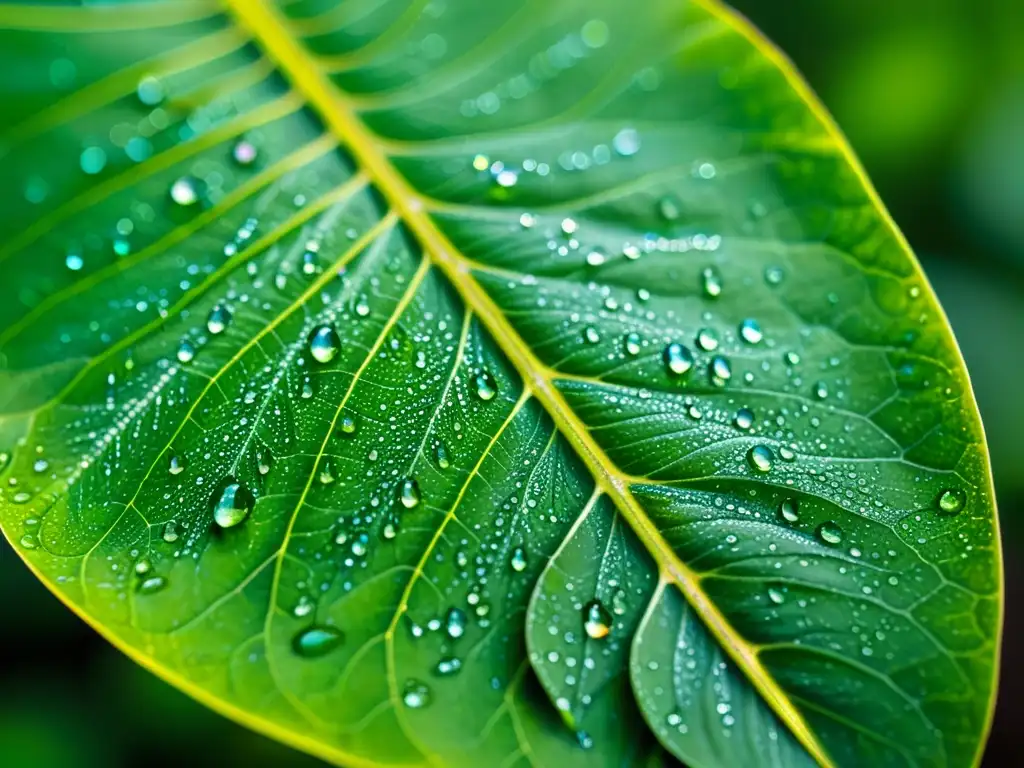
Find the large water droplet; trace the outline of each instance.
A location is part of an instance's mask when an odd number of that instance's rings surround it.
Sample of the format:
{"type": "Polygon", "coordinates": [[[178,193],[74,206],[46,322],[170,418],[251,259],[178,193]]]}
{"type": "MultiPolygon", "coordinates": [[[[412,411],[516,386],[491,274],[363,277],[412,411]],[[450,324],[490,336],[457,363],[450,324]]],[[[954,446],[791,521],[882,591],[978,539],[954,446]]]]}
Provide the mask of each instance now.
{"type": "Polygon", "coordinates": [[[709,368],[710,379],[712,384],[720,387],[724,386],[732,378],[732,371],[731,364],[728,359],[720,355],[717,355],[712,358],[709,368]]]}
{"type": "Polygon", "coordinates": [[[445,618],[445,629],[450,638],[456,639],[462,637],[465,632],[467,624],[467,616],[462,610],[456,607],[452,607],[448,611],[445,618]]]}
{"type": "Polygon", "coordinates": [[[497,395],[497,386],[495,381],[488,371],[484,371],[476,375],[475,379],[476,393],[481,400],[488,401],[492,400],[497,395]]]}
{"type": "Polygon", "coordinates": [[[960,489],[948,489],[943,491],[938,497],[937,504],[940,514],[947,515],[955,515],[962,510],[966,502],[966,494],[960,489]]]}
{"type": "Polygon", "coordinates": [[[840,526],[836,523],[832,521],[826,521],[819,525],[816,532],[821,541],[830,545],[836,545],[842,542],[843,536],[843,532],[840,526]]]}
{"type": "Polygon", "coordinates": [[[400,500],[403,506],[407,509],[411,509],[417,506],[420,502],[421,497],[419,487],[417,481],[413,478],[408,478],[402,481],[400,496],[400,500]]]}
{"type": "Polygon", "coordinates": [[[632,332],[626,335],[624,342],[625,349],[628,354],[634,356],[640,353],[641,349],[641,339],[638,333],[632,332]]]}
{"type": "Polygon", "coordinates": [[[583,608],[584,629],[587,635],[593,639],[603,639],[611,633],[612,616],[600,601],[595,599],[587,603],[583,608]]]}
{"type": "Polygon", "coordinates": [[[247,487],[232,477],[227,477],[218,486],[211,498],[214,520],[221,528],[230,528],[236,526],[244,521],[252,511],[255,501],[254,497],[247,487]]]}
{"type": "Polygon", "coordinates": [[[167,586],[167,581],[164,577],[158,576],[152,576],[139,581],[138,590],[139,594],[148,595],[153,594],[162,590],[167,586]]]}
{"type": "Polygon", "coordinates": [[[753,345],[760,343],[763,338],[763,333],[759,324],[756,320],[749,318],[744,320],[740,323],[739,330],[741,338],[747,343],[753,345]]]}
{"type": "Polygon", "coordinates": [[[188,207],[197,203],[199,199],[199,191],[196,183],[193,179],[186,177],[177,179],[171,186],[170,193],[171,199],[177,204],[184,207],[188,207]]]}
{"type": "Polygon", "coordinates": [[[798,502],[794,499],[786,499],[780,504],[778,512],[779,517],[784,521],[788,523],[795,523],[799,521],[798,506],[798,502]]]}
{"type": "Polygon", "coordinates": [[[232,316],[230,310],[226,307],[222,305],[217,305],[210,310],[207,322],[207,329],[211,334],[216,335],[222,333],[230,322],[232,316]]]}
{"type": "Polygon", "coordinates": [[[510,564],[513,571],[520,572],[524,571],[528,565],[526,554],[522,547],[516,547],[513,551],[510,560],[510,564]]]}
{"type": "Polygon", "coordinates": [[[679,376],[688,372],[693,367],[693,356],[689,349],[683,345],[678,343],[671,343],[664,349],[664,360],[669,371],[674,375],[679,376]]]}
{"type": "Polygon", "coordinates": [[[414,709],[426,707],[430,703],[431,695],[429,688],[423,683],[414,679],[407,680],[403,689],[402,699],[405,706],[414,709]]]}
{"type": "Polygon", "coordinates": [[[736,413],[734,420],[735,426],[741,429],[750,429],[753,425],[755,418],[755,413],[750,409],[742,406],[736,413]]]}
{"type": "Polygon", "coordinates": [[[443,443],[439,442],[435,446],[435,457],[438,467],[443,470],[450,468],[450,461],[447,449],[443,443]]]}
{"type": "Polygon", "coordinates": [[[598,330],[592,326],[586,326],[584,333],[584,339],[591,344],[595,344],[600,342],[600,335],[598,330]]]}
{"type": "Polygon", "coordinates": [[[188,462],[186,457],[178,455],[173,455],[169,457],[168,466],[168,470],[171,475],[177,475],[184,471],[187,468],[188,462]]]}
{"type": "Polygon", "coordinates": [[[769,447],[762,445],[751,447],[747,455],[748,462],[751,468],[758,472],[765,473],[770,471],[773,465],[774,455],[769,447]]]}
{"type": "Polygon", "coordinates": [[[309,347],[310,353],[315,360],[323,364],[329,363],[336,357],[340,350],[341,342],[336,330],[331,325],[324,325],[316,329],[312,334],[309,341],[309,347]]]}
{"type": "Polygon", "coordinates": [[[773,587],[768,589],[768,596],[771,602],[777,605],[782,605],[785,601],[785,594],[779,589],[773,587]]]}
{"type": "Polygon", "coordinates": [[[699,348],[705,351],[713,351],[718,348],[719,344],[718,337],[712,329],[704,328],[698,332],[696,341],[699,348]]]}
{"type": "Polygon", "coordinates": [[[183,339],[180,343],[176,355],[177,359],[184,364],[191,362],[194,358],[196,353],[196,349],[192,342],[187,339],[183,339]]]}
{"type": "Polygon", "coordinates": [[[315,658],[323,656],[341,645],[344,640],[344,636],[338,629],[328,626],[315,626],[301,632],[294,637],[292,645],[295,652],[305,658],[315,658]]]}

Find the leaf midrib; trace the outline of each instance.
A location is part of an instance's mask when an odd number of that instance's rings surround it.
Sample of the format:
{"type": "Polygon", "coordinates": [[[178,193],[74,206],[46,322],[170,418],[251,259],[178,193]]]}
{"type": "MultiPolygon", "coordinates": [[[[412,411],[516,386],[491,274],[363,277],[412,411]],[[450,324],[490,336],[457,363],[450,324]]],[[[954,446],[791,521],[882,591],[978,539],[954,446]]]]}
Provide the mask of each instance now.
{"type": "MultiPolygon", "coordinates": [[[[710,632],[809,753],[822,766],[834,765],[801,715],[761,663],[754,648],[736,633],[700,586],[698,577],[678,558],[628,489],[630,478],[619,471],[554,385],[555,374],[533,354],[502,312],[471,274],[471,265],[426,215],[424,202],[381,150],[380,144],[346,100],[346,95],[330,81],[312,57],[288,31],[288,21],[266,0],[222,0],[235,19],[277,65],[281,73],[304,98],[365,171],[386,200],[419,241],[428,260],[441,271],[493,337],[523,379],[524,387],[538,399],[592,474],[599,488],[609,495],[657,563],[663,576],[674,582],[706,624],[710,632]]],[[[719,8],[710,6],[710,10],[720,16],[719,8]]]]}

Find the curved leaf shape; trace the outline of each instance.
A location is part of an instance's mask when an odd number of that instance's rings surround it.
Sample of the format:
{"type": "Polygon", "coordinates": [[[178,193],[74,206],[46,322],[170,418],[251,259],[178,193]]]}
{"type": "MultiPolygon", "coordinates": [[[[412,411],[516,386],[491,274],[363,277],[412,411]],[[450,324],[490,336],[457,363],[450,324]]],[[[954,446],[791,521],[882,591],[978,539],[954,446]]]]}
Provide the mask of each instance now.
{"type": "Polygon", "coordinates": [[[397,765],[739,765],[757,756],[774,765],[969,765],[977,759],[990,716],[1001,616],[999,547],[983,433],[958,351],[929,286],[838,133],[791,67],[738,17],[711,1],[654,0],[638,10],[618,0],[480,3],[475,0],[161,0],[82,7],[4,5],[0,10],[0,150],[7,178],[0,215],[0,422],[3,530],[31,567],[64,601],[132,657],[224,714],[337,763],[397,765]]]}

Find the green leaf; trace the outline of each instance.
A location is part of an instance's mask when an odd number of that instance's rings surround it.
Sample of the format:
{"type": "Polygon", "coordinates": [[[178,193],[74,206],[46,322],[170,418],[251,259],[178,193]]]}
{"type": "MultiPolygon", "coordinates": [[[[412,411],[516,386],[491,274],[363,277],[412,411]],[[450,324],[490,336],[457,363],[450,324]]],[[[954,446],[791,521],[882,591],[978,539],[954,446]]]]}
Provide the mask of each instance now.
{"type": "Polygon", "coordinates": [[[0,152],[6,177],[0,219],[0,448],[0,526],[28,564],[69,606],[134,659],[223,714],[338,764],[438,765],[742,765],[971,765],[980,753],[991,712],[1001,615],[999,546],[984,437],[961,358],[928,284],[831,121],[782,57],[735,15],[710,0],[515,2],[364,0],[161,0],[85,6],[0,7],[0,152]]]}

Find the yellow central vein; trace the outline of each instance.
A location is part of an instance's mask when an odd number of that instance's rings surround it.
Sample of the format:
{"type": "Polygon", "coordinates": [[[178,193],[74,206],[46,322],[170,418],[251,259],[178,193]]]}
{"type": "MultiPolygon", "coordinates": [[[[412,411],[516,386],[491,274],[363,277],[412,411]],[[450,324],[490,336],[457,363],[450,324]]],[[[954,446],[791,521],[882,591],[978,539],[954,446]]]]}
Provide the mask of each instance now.
{"type": "Polygon", "coordinates": [[[697,575],[678,558],[629,490],[629,481],[596,442],[561,394],[549,372],[519,336],[494,301],[473,278],[467,263],[425,212],[422,199],[379,148],[379,142],[363,124],[345,98],[300,43],[289,35],[284,20],[267,0],[224,0],[225,4],[277,64],[282,72],[350,151],[423,246],[431,261],[440,269],[487,328],[518,371],[528,388],[543,405],[592,473],[597,483],[613,500],[665,574],[677,585],[723,648],[816,761],[825,766],[834,765],[796,707],[761,663],[755,649],[737,634],[700,585],[697,575]]]}

